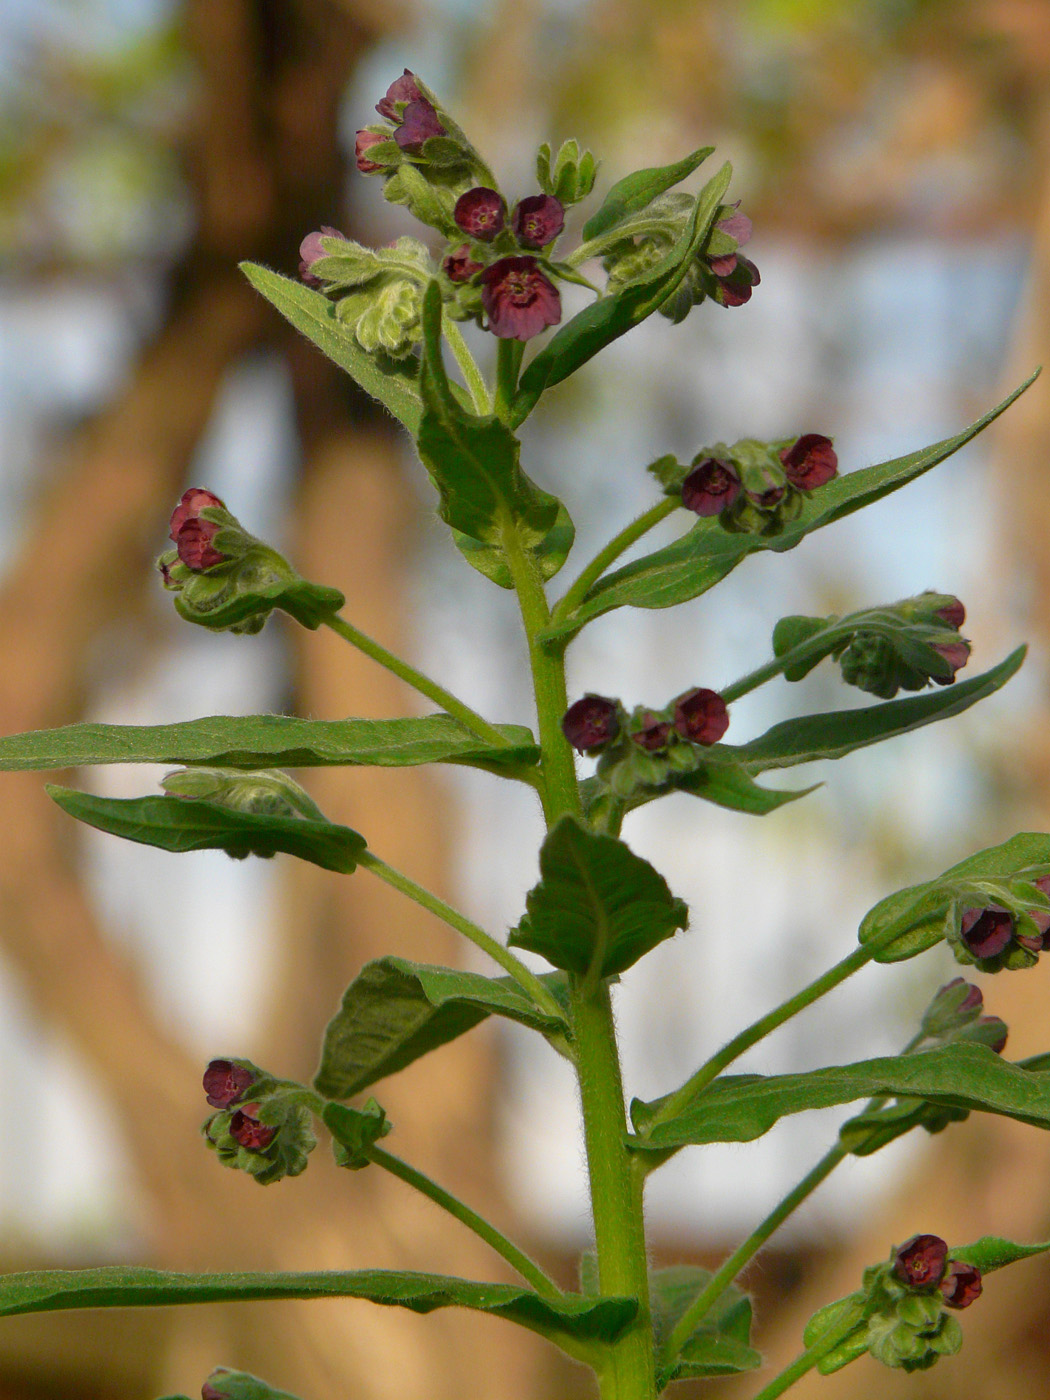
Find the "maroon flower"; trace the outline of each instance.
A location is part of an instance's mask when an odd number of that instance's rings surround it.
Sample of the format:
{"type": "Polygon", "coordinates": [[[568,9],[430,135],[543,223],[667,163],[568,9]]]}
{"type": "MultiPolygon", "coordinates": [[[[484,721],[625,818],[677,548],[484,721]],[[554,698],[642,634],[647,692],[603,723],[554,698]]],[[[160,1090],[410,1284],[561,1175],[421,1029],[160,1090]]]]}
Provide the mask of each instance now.
{"type": "Polygon", "coordinates": [[[595,694],[588,694],[571,705],[562,720],[562,730],[569,743],[581,753],[590,753],[598,751],[615,738],[619,731],[618,707],[615,701],[595,694]]]}
{"type": "Polygon", "coordinates": [[[417,151],[428,138],[446,134],[433,105],[426,98],[418,97],[405,108],[401,124],[395,129],[394,138],[400,148],[412,152],[417,151]]]}
{"type": "Polygon", "coordinates": [[[949,626],[957,630],[963,626],[966,616],[965,608],[962,602],[953,596],[950,602],[935,612],[934,616],[942,620],[949,626]]]}
{"type": "Polygon", "coordinates": [[[660,720],[652,711],[645,711],[641,718],[641,728],[631,732],[630,738],[635,744],[649,752],[657,752],[667,747],[672,731],[672,725],[668,722],[660,720]]]}
{"type": "Polygon", "coordinates": [[[382,165],[369,159],[366,154],[367,150],[389,138],[363,128],[356,133],[355,146],[355,156],[357,168],[363,174],[374,173],[383,169],[382,165]]]}
{"type": "Polygon", "coordinates": [[[831,439],[822,434],[803,434],[794,444],[781,450],[779,455],[789,481],[797,488],[809,491],[823,485],[837,475],[837,455],[833,448],[831,439]]]}
{"type": "Polygon", "coordinates": [[[422,95],[416,81],[415,75],[406,68],[402,76],[394,81],[389,87],[385,96],[376,105],[376,111],[385,118],[395,122],[401,118],[396,103],[407,104],[421,99],[422,95]]]}
{"type": "Polygon", "coordinates": [[[947,643],[936,643],[932,644],[934,650],[946,660],[952,669],[950,676],[944,677],[932,676],[931,678],[936,684],[947,685],[954,682],[956,672],[967,664],[971,650],[970,643],[960,638],[959,642],[947,643]]]}
{"type": "Polygon", "coordinates": [[[742,488],[740,478],[733,464],[722,459],[708,457],[697,462],[683,481],[681,489],[682,506],[702,517],[715,516],[733,503],[742,488]]]}
{"type": "Polygon", "coordinates": [[[719,741],[728,728],[729,718],[726,704],[721,695],[711,689],[695,688],[679,697],[675,703],[674,716],[674,727],[680,736],[695,744],[710,745],[719,741]]]}
{"type": "Polygon", "coordinates": [[[896,1252],[892,1269],[902,1283],[912,1288],[925,1289],[939,1283],[945,1272],[948,1248],[944,1240],[930,1234],[912,1236],[896,1252]]]}
{"type": "Polygon", "coordinates": [[[454,221],[463,231],[473,238],[484,241],[491,241],[504,227],[506,210],[503,199],[496,190],[481,186],[467,191],[457,200],[453,212],[454,221]]]}
{"type": "Polygon", "coordinates": [[[947,1265],[947,1271],[938,1285],[948,1307],[955,1309],[963,1309],[973,1303],[981,1294],[983,1288],[981,1272],[976,1266],[954,1259],[947,1265]]]}
{"type": "Polygon", "coordinates": [[[527,247],[539,248],[548,244],[562,232],[564,225],[564,209],[560,201],[551,195],[539,194],[521,200],[514,209],[512,219],[513,230],[519,241],[527,247]]]}
{"type": "Polygon", "coordinates": [[[445,273],[449,280],[455,283],[467,282],[483,269],[483,264],[473,260],[470,256],[469,245],[465,243],[447,253],[442,265],[445,273]]]}
{"type": "Polygon", "coordinates": [[[212,1060],[203,1074],[203,1084],[209,1105],[218,1109],[228,1108],[255,1082],[255,1075],[246,1067],[227,1060],[212,1060]]]}
{"type": "Polygon", "coordinates": [[[959,976],[951,979],[948,983],[941,987],[935,995],[935,1000],[956,987],[966,987],[967,989],[962,999],[955,1008],[956,1014],[980,1009],[983,1005],[983,992],[976,984],[968,983],[963,977],[959,976]]]}
{"type": "Polygon", "coordinates": [[[969,952],[976,958],[982,959],[996,957],[1007,947],[1013,935],[1014,927],[1011,914],[1000,906],[993,905],[985,908],[970,908],[963,911],[959,936],[969,952]]]}
{"type": "Polygon", "coordinates": [[[199,513],[204,508],[226,509],[224,503],[212,493],[201,488],[190,488],[184,494],[172,515],[170,523],[170,538],[175,542],[180,561],[193,571],[198,572],[223,562],[228,557],[213,546],[212,540],[222,527],[217,523],[201,519],[199,513]]]}
{"type": "Polygon", "coordinates": [[[530,256],[503,258],[490,265],[482,274],[482,303],[489,320],[489,329],[498,337],[526,341],[561,319],[561,303],[558,291],[538,267],[536,259],[530,256]]]}
{"type": "Polygon", "coordinates": [[[339,230],[329,226],[323,226],[318,230],[310,233],[302,240],[299,250],[300,256],[299,273],[300,279],[308,285],[319,288],[323,283],[311,272],[312,265],[318,260],[326,256],[325,251],[321,244],[322,238],[332,237],[346,240],[345,236],[339,230]]]}
{"type": "Polygon", "coordinates": [[[258,1107],[258,1103],[248,1103],[233,1114],[229,1127],[230,1134],[239,1145],[251,1151],[263,1151],[270,1145],[277,1132],[277,1127],[264,1125],[252,1114],[258,1107]]]}

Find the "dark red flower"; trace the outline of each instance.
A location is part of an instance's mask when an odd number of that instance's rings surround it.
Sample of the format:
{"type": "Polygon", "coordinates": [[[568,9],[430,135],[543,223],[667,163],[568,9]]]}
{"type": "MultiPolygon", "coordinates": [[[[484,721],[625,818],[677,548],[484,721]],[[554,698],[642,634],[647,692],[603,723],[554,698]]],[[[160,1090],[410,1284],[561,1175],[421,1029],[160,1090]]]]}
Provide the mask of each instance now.
{"type": "Polygon", "coordinates": [[[672,724],[661,720],[652,712],[647,711],[642,715],[641,728],[631,732],[630,737],[635,744],[649,752],[655,752],[666,748],[672,732],[672,724]]]}
{"type": "Polygon", "coordinates": [[[356,132],[355,147],[355,156],[357,168],[360,172],[365,174],[378,172],[385,167],[369,159],[365,153],[373,146],[390,138],[365,129],[356,132]]]}
{"type": "Polygon", "coordinates": [[[402,122],[394,131],[394,139],[401,149],[416,152],[428,138],[446,134],[434,107],[427,99],[420,97],[408,104],[404,111],[402,122]]]}
{"type": "Polygon", "coordinates": [[[599,695],[588,694],[571,705],[562,720],[562,731],[569,743],[581,753],[591,753],[599,750],[616,737],[619,731],[618,707],[615,701],[599,695]]]}
{"type": "Polygon", "coordinates": [[[721,695],[712,690],[704,688],[694,688],[679,697],[675,703],[674,716],[674,727],[680,736],[695,744],[710,745],[719,741],[728,728],[729,718],[726,704],[721,695]]]}
{"type": "MultiPolygon", "coordinates": [[[[758,268],[748,259],[738,254],[733,254],[734,265],[731,270],[723,274],[715,273],[716,288],[713,298],[721,305],[729,307],[742,305],[749,301],[754,287],[760,284],[761,278],[758,268]]],[[[711,262],[723,263],[729,259],[715,259],[711,262]]]]}
{"type": "Polygon", "coordinates": [[[496,190],[481,186],[467,191],[459,197],[454,207],[453,216],[457,226],[473,238],[484,241],[492,240],[504,227],[506,211],[503,199],[496,190]]]}
{"type": "Polygon", "coordinates": [[[327,255],[321,244],[322,238],[332,237],[346,240],[345,236],[339,230],[329,226],[322,226],[319,230],[312,232],[304,237],[299,248],[300,257],[299,272],[300,279],[308,285],[319,288],[323,283],[311,272],[313,263],[327,255]]]}
{"type": "Polygon", "coordinates": [[[789,481],[797,488],[809,491],[821,486],[837,475],[837,455],[834,450],[831,439],[822,434],[803,434],[794,444],[781,450],[779,455],[789,481]]]}
{"type": "Polygon", "coordinates": [[[1014,933],[1013,918],[1009,912],[1001,907],[993,905],[985,908],[971,908],[963,911],[959,936],[969,952],[976,958],[984,959],[997,956],[1007,947],[1014,933]]]}
{"type": "Polygon", "coordinates": [[[981,1295],[983,1287],[981,1271],[975,1266],[961,1261],[953,1260],[947,1265],[947,1271],[938,1285],[947,1305],[954,1309],[962,1309],[969,1306],[981,1295]]]}
{"type": "Polygon", "coordinates": [[[199,511],[205,508],[225,509],[224,503],[210,492],[200,488],[190,488],[184,494],[172,515],[170,523],[170,537],[175,543],[180,561],[193,571],[198,572],[223,562],[228,557],[213,546],[212,540],[221,528],[220,524],[200,518],[199,511]]]}
{"type": "Polygon", "coordinates": [[[710,457],[700,460],[683,480],[681,491],[682,506],[702,517],[715,516],[733,503],[741,489],[740,477],[732,463],[721,459],[710,457]]]}
{"type": "Polygon", "coordinates": [[[467,282],[483,269],[483,264],[473,260],[470,256],[470,249],[468,244],[463,244],[452,250],[446,255],[442,265],[445,273],[449,280],[455,283],[467,282]]]}
{"type": "Polygon", "coordinates": [[[503,258],[490,265],[482,274],[482,303],[489,320],[489,328],[495,336],[526,341],[561,320],[561,303],[558,291],[538,267],[536,259],[530,256],[503,258]]]}
{"type": "Polygon", "coordinates": [[[248,1103],[234,1113],[231,1119],[229,1129],[231,1135],[240,1146],[252,1151],[264,1151],[271,1143],[277,1132],[276,1126],[263,1125],[251,1112],[259,1107],[257,1103],[248,1103]]]}
{"type": "Polygon", "coordinates": [[[936,684],[945,685],[953,683],[956,672],[967,664],[971,650],[970,643],[960,638],[959,642],[945,643],[933,643],[933,649],[945,659],[952,668],[952,674],[947,677],[932,676],[931,678],[936,684]]]}
{"type": "Polygon", "coordinates": [[[966,616],[965,607],[961,601],[953,597],[950,602],[935,612],[934,616],[942,620],[949,626],[957,630],[963,626],[966,616]]]}
{"type": "Polygon", "coordinates": [[[564,209],[560,201],[551,195],[539,194],[521,200],[515,207],[512,217],[513,230],[519,241],[528,247],[539,248],[548,244],[560,234],[564,227],[564,209]]]}
{"type": "Polygon", "coordinates": [[[208,1104],[219,1109],[230,1107],[255,1081],[255,1075],[246,1067],[227,1060],[212,1060],[203,1074],[203,1086],[206,1092],[208,1104]]]}
{"type": "Polygon", "coordinates": [[[385,96],[376,105],[376,111],[385,118],[395,122],[401,118],[395,103],[410,103],[421,99],[422,95],[416,81],[415,75],[406,68],[401,76],[390,85],[385,96]]]}
{"type": "Polygon", "coordinates": [[[895,1253],[893,1269],[899,1280],[911,1288],[922,1289],[931,1287],[939,1283],[945,1272],[948,1250],[946,1242],[941,1238],[927,1234],[912,1236],[895,1253]]]}

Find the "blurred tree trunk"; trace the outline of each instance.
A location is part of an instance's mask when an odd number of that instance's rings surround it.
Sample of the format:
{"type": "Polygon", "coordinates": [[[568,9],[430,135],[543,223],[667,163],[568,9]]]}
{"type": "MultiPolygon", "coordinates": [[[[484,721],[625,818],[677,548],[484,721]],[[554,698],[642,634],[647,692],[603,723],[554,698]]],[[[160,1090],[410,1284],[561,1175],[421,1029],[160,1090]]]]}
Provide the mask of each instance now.
{"type": "MultiPolygon", "coordinates": [[[[74,438],[48,472],[24,550],[0,588],[0,731],[11,732],[77,720],[109,627],[136,624],[152,578],[151,557],[228,372],[247,353],[265,345],[288,353],[295,368],[305,460],[301,515],[303,572],[346,588],[356,622],[396,643],[403,598],[405,503],[394,438],[305,345],[292,345],[284,324],[241,281],[232,264],[246,255],[291,268],[301,234],[334,216],[344,175],[335,118],[348,75],[373,33],[363,6],[319,0],[187,0],[184,26],[202,78],[189,154],[199,232],[172,279],[170,314],[132,372],[120,398],[74,438]]],[[[100,928],[77,874],[77,832],[48,804],[36,776],[12,774],[0,812],[1,948],[41,1016],[67,1033],[116,1107],[150,1210],[149,1263],[184,1269],[414,1267],[505,1279],[507,1269],[458,1224],[380,1173],[339,1173],[320,1149],[307,1176],[261,1195],[253,1182],[222,1169],[199,1141],[201,1068],[161,1029],[127,959],[100,928]]],[[[140,1329],[153,1365],[132,1395],[195,1388],[216,1363],[240,1365],[298,1392],[319,1397],[353,1391],[357,1400],[432,1400],[466,1394],[490,1400],[528,1390],[529,1342],[463,1313],[421,1318],[364,1304],[319,1302],[126,1314],[112,1333],[132,1355],[140,1329]]],[[[387,890],[365,874],[347,880],[287,864],[287,952],[261,1059],[280,1073],[311,1072],[319,1036],[346,983],[365,959],[389,951],[448,963],[458,956],[447,932],[409,906],[392,908],[387,890]]],[[[493,1041],[476,1033],[393,1085],[388,1100],[403,1153],[497,1219],[505,1214],[493,1165],[490,1101],[493,1041]]],[[[350,817],[382,853],[431,884],[442,884],[448,797],[425,775],[332,774],[314,784],[332,818],[350,817]]],[[[327,633],[301,639],[299,689],[307,714],[403,713],[408,698],[380,671],[327,633]]],[[[88,1394],[98,1349],[76,1354],[83,1318],[48,1317],[56,1377],[73,1376],[88,1394]]],[[[40,1319],[12,1319],[0,1334],[0,1357],[29,1354],[40,1319]]]]}

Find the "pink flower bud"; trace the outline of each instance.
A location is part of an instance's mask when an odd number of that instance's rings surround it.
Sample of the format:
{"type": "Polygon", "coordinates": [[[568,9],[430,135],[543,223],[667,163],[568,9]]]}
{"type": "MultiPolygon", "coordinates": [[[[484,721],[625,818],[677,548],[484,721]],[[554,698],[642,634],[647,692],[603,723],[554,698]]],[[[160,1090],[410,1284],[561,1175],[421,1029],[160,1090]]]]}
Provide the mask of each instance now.
{"type": "Polygon", "coordinates": [[[781,450],[780,455],[788,479],[796,488],[809,491],[818,488],[836,476],[838,461],[831,439],[822,434],[804,434],[792,445],[781,450]]]}
{"type": "Polygon", "coordinates": [[[227,556],[214,547],[212,541],[222,527],[218,523],[200,518],[199,512],[204,508],[225,509],[225,505],[217,496],[201,488],[190,488],[184,494],[172,515],[170,523],[170,538],[175,542],[180,562],[195,572],[200,572],[225,561],[227,556]]]}
{"type": "Polygon", "coordinates": [[[726,704],[721,695],[711,689],[695,688],[676,699],[674,713],[674,727],[680,736],[696,744],[711,745],[719,741],[725,733],[730,723],[726,704]]]}
{"type": "Polygon", "coordinates": [[[277,1133],[277,1127],[264,1125],[252,1114],[258,1109],[258,1103],[248,1103],[234,1113],[231,1119],[229,1127],[230,1134],[239,1145],[250,1151],[263,1151],[270,1145],[277,1133]]]}
{"type": "Polygon", "coordinates": [[[183,495],[179,503],[174,510],[170,519],[169,538],[177,544],[179,531],[188,520],[197,518],[202,509],[207,508],[226,509],[224,502],[212,493],[202,488],[190,488],[183,495]]]}
{"type": "Polygon", "coordinates": [[[981,1271],[975,1266],[961,1261],[952,1260],[947,1267],[947,1271],[941,1280],[939,1286],[947,1306],[958,1310],[968,1307],[981,1295],[983,1288],[981,1271]]]}
{"type": "Polygon", "coordinates": [[[434,107],[427,99],[421,97],[408,104],[404,111],[402,122],[394,131],[394,139],[400,148],[412,152],[418,151],[426,140],[432,137],[447,134],[434,107]]]}
{"type": "Polygon", "coordinates": [[[394,81],[389,87],[386,94],[376,105],[376,111],[385,118],[396,122],[401,118],[395,103],[409,103],[420,100],[422,96],[413,73],[406,68],[402,76],[394,81]]]}
{"type": "Polygon", "coordinates": [[[366,152],[373,146],[382,142],[388,138],[377,133],[363,129],[356,132],[355,143],[355,157],[357,169],[364,174],[376,173],[384,168],[381,164],[374,162],[367,157],[366,152]]]}
{"type": "Polygon", "coordinates": [[[483,264],[471,259],[469,245],[464,243],[447,254],[442,264],[443,269],[447,277],[454,283],[463,283],[471,280],[475,275],[483,270],[483,264]]]}
{"type": "Polygon", "coordinates": [[[935,612],[934,616],[942,620],[949,626],[957,630],[964,626],[966,615],[965,607],[961,601],[953,597],[949,603],[935,612]]]}
{"type": "Polygon", "coordinates": [[[570,706],[562,720],[562,731],[569,743],[581,753],[593,753],[605,747],[619,732],[618,708],[615,701],[595,694],[588,694],[570,706]]]}
{"type": "Polygon", "coordinates": [[[944,1274],[948,1251],[948,1247],[943,1239],[929,1234],[913,1236],[897,1249],[894,1259],[893,1270],[899,1280],[910,1288],[919,1289],[929,1288],[939,1283],[944,1274]]]}
{"type": "Polygon", "coordinates": [[[227,1060],[212,1060],[203,1074],[203,1086],[206,1092],[208,1104],[220,1110],[231,1106],[255,1081],[256,1075],[246,1067],[227,1060]]]}
{"type": "Polygon", "coordinates": [[[459,197],[454,207],[453,216],[457,226],[471,237],[483,241],[490,241],[502,230],[505,220],[505,208],[503,199],[497,191],[481,185],[469,190],[459,197]]]}
{"type": "Polygon", "coordinates": [[[933,649],[946,660],[953,670],[949,677],[930,677],[936,684],[945,685],[951,684],[955,678],[955,673],[966,665],[969,659],[971,648],[969,642],[961,639],[957,642],[949,643],[933,643],[933,649]]]}
{"type": "Polygon", "coordinates": [[[564,209],[560,201],[551,195],[541,194],[522,199],[515,207],[512,218],[512,228],[520,243],[532,248],[544,247],[559,235],[564,227],[564,209]]]}
{"type": "Polygon", "coordinates": [[[324,238],[337,238],[345,241],[345,236],[339,230],[329,226],[323,226],[318,230],[314,231],[305,236],[301,242],[299,250],[300,255],[299,274],[301,280],[308,285],[319,288],[323,283],[311,272],[312,264],[327,255],[320,241],[324,238]]]}
{"type": "Polygon", "coordinates": [[[702,517],[715,516],[732,504],[741,491],[741,479],[731,462],[720,459],[709,457],[698,461],[682,482],[681,495],[683,507],[702,517]]]}

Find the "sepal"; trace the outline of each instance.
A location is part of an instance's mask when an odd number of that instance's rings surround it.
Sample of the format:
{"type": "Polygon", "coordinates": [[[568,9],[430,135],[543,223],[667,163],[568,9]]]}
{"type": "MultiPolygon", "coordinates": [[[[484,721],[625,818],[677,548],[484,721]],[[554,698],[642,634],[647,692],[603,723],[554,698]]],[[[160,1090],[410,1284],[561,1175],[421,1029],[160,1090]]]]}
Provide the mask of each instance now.
{"type": "Polygon", "coordinates": [[[360,1111],[341,1104],[329,1102],[324,1108],[321,1118],[332,1134],[334,1155],[337,1166],[357,1171],[366,1167],[371,1163],[370,1150],[378,1140],[388,1134],[392,1127],[383,1109],[372,1096],[360,1111]]]}

